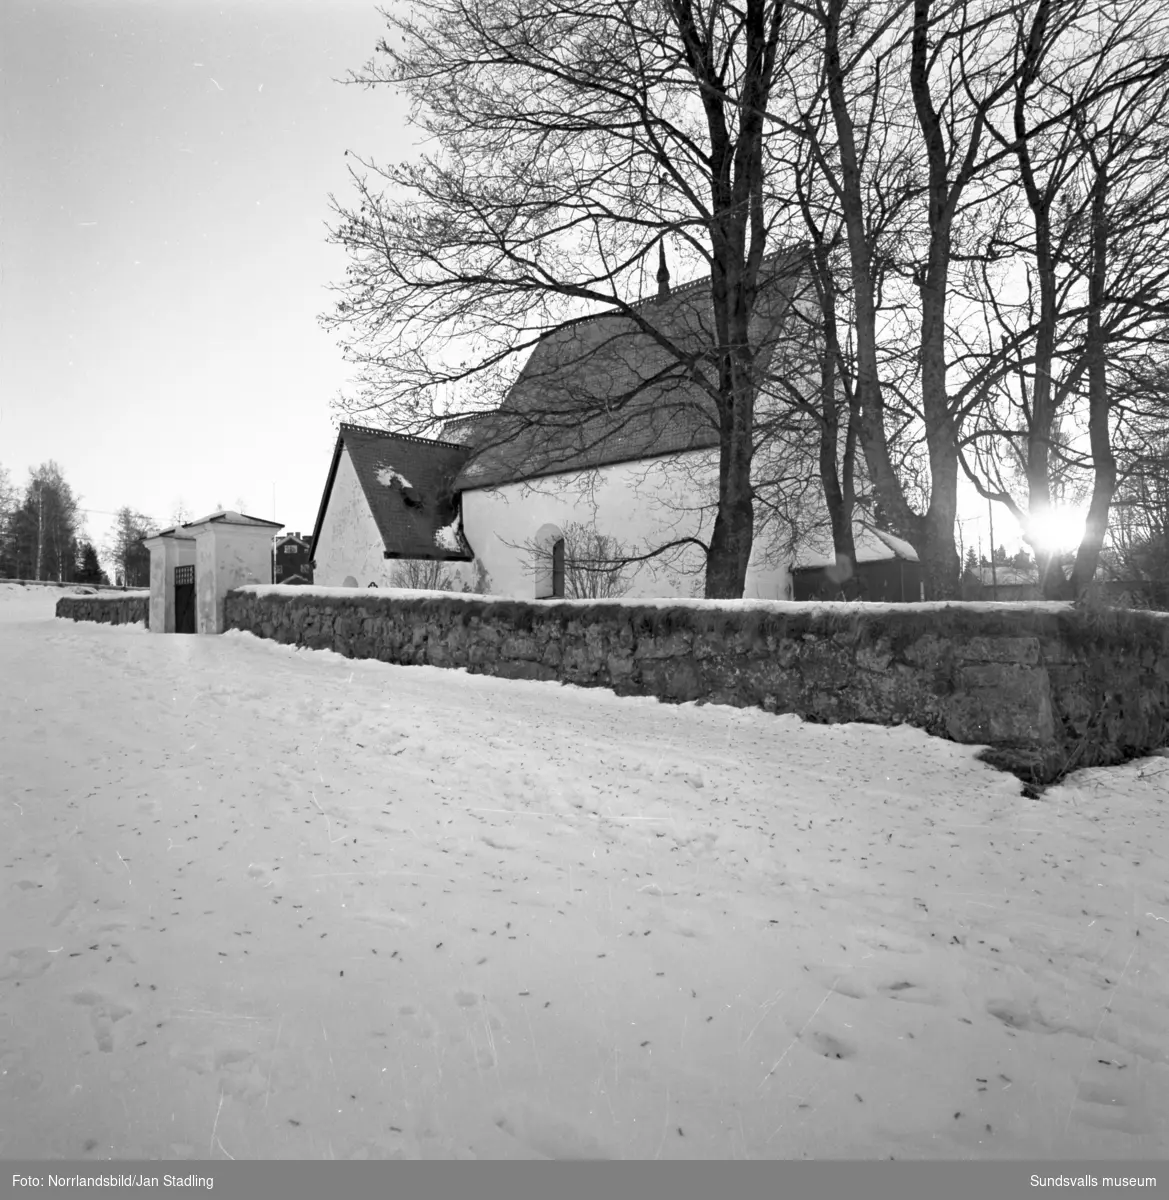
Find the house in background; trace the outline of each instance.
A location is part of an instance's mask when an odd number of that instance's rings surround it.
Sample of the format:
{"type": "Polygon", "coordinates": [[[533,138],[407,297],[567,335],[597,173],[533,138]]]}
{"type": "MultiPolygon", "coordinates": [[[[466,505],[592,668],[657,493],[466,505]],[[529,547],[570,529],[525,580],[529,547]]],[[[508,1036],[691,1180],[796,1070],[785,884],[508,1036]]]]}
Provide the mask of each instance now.
{"type": "Polygon", "coordinates": [[[962,599],[982,601],[1036,601],[1044,599],[1036,567],[1021,568],[1000,562],[993,565],[981,565],[974,571],[964,570],[962,580],[962,599]]]}
{"type": "MultiPolygon", "coordinates": [[[[576,526],[617,540],[630,557],[680,542],[677,551],[626,567],[623,593],[631,598],[702,596],[705,561],[703,548],[684,539],[709,537],[717,494],[719,435],[714,402],[683,365],[631,316],[603,314],[571,323],[537,344],[497,411],[447,423],[439,441],[342,424],[311,541],[314,580],[322,586],[401,586],[403,564],[441,563],[453,586],[523,599],[565,595],[566,535],[576,526]]],[[[761,278],[753,338],[764,370],[784,370],[784,354],[806,354],[807,331],[816,314],[794,312],[804,301],[802,258],[798,254],[772,259],[761,278]]],[[[635,306],[640,317],[698,360],[715,340],[708,278],[671,291],[663,269],[657,295],[635,306]]],[[[785,542],[765,527],[756,537],[746,577],[745,598],[792,599],[794,560],[785,542]]],[[[886,541],[873,540],[871,561],[911,562],[886,541]]],[[[762,392],[756,406],[763,420],[774,401],[762,392]]]]}
{"type": "Polygon", "coordinates": [[[311,554],[311,540],[302,537],[300,532],[294,532],[276,538],[273,547],[273,562],[272,581],[277,584],[310,584],[313,580],[312,571],[310,566],[311,554]]]}
{"type": "Polygon", "coordinates": [[[889,533],[859,522],[854,526],[855,574],[850,578],[843,578],[836,569],[836,560],[831,538],[822,537],[811,539],[798,548],[793,563],[793,599],[799,601],[822,600],[860,600],[868,602],[912,603],[924,600],[924,588],[918,555],[911,545],[889,533]]]}

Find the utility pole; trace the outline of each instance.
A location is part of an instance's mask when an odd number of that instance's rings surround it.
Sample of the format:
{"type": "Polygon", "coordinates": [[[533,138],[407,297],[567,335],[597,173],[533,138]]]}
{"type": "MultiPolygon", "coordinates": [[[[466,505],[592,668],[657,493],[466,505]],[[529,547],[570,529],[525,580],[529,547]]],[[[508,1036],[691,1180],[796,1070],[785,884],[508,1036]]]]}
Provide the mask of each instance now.
{"type": "Polygon", "coordinates": [[[993,529],[993,502],[988,499],[988,511],[990,530],[991,552],[992,586],[992,599],[997,602],[997,572],[995,558],[996,550],[993,529]]]}
{"type": "Polygon", "coordinates": [[[43,501],[43,481],[38,484],[37,492],[38,498],[38,523],[37,556],[35,570],[35,579],[40,582],[43,562],[44,534],[43,501]]]}

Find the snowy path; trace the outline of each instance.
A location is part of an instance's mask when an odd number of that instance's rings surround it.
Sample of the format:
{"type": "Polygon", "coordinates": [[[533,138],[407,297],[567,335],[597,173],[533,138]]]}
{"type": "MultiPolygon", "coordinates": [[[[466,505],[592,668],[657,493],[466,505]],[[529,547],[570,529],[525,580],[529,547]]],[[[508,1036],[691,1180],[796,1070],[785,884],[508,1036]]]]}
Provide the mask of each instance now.
{"type": "Polygon", "coordinates": [[[1082,773],[1035,801],[961,748],[908,729],[814,726],[757,712],[669,706],[592,691],[361,662],[276,646],[247,636],[177,637],[52,620],[53,594],[0,586],[0,1157],[181,1157],[1134,1157],[1169,1157],[1169,758],[1082,773]]]}

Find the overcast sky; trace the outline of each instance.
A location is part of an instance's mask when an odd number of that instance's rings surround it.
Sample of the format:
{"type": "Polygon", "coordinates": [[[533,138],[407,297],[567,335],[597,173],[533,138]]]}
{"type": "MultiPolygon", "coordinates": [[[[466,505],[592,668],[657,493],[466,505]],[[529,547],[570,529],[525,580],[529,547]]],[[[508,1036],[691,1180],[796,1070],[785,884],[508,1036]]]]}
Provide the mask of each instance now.
{"type": "Polygon", "coordinates": [[[405,108],[389,88],[370,91],[334,82],[369,60],[385,27],[371,0],[0,0],[0,461],[22,489],[30,467],[54,458],[81,499],[90,535],[101,541],[113,511],[125,503],[166,523],[180,498],[196,516],[243,499],[256,516],[274,516],[293,530],[311,530],[330,459],[335,427],[328,403],[350,376],[337,347],[315,318],[332,303],[325,287],[342,276],[346,256],[325,241],[329,192],[350,199],[345,149],[388,160],[409,156],[416,135],[405,129],[405,108]]]}

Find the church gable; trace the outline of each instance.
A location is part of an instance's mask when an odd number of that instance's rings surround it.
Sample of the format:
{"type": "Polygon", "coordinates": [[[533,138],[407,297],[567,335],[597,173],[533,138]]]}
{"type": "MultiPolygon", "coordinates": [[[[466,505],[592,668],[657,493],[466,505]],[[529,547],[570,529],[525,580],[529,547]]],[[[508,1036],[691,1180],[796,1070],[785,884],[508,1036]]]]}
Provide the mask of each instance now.
{"type": "Polygon", "coordinates": [[[386,558],[469,561],[473,556],[459,530],[458,506],[451,485],[468,452],[456,445],[342,423],[313,536],[312,553],[314,560],[334,495],[335,486],[344,455],[355,476],[386,558]]]}

